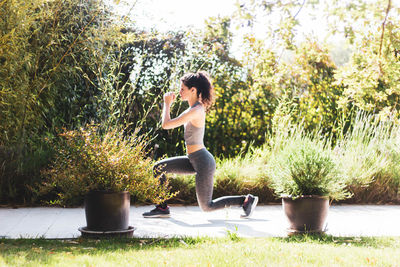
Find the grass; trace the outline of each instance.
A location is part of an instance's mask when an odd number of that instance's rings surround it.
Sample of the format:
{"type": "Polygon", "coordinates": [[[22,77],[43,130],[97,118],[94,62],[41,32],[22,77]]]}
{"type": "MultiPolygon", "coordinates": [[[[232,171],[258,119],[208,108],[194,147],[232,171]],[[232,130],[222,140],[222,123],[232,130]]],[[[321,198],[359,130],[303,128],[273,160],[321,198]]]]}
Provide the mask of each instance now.
{"type": "MultiPolygon", "coordinates": [[[[345,184],[352,195],[350,199],[341,202],[354,203],[400,203],[400,125],[392,121],[381,121],[378,117],[359,112],[352,123],[352,128],[337,137],[335,145],[329,145],[326,152],[332,155],[335,161],[335,169],[340,172],[340,180],[345,184]]],[[[279,120],[275,131],[262,147],[250,147],[249,151],[232,158],[217,158],[217,168],[214,178],[214,198],[229,195],[243,195],[251,193],[259,196],[260,203],[280,202],[280,198],[272,189],[272,173],[278,174],[283,168],[270,167],[273,158],[284,148],[294,144],[303,143],[305,139],[310,138],[318,144],[332,144],[332,140],[328,137],[321,138],[319,132],[307,134],[301,124],[291,124],[285,116],[283,120],[279,120]]],[[[179,195],[171,201],[183,204],[196,204],[194,176],[175,175],[171,182],[173,191],[180,191],[179,195]]]]}
{"type": "Polygon", "coordinates": [[[95,240],[75,239],[67,240],[22,239],[12,240],[0,239],[0,266],[141,266],[282,266],[399,266],[400,260],[400,237],[369,238],[361,237],[303,236],[296,236],[284,238],[239,238],[228,234],[227,238],[137,239],[95,240]]]}

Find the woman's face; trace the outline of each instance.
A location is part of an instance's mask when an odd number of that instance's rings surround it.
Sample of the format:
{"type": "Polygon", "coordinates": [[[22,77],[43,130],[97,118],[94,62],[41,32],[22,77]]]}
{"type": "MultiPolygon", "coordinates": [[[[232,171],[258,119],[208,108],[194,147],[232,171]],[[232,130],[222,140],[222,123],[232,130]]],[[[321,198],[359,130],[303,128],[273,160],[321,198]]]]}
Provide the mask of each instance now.
{"type": "Polygon", "coordinates": [[[181,88],[179,93],[182,100],[187,101],[190,97],[193,92],[193,91],[188,88],[182,81],[181,83],[181,88]]]}

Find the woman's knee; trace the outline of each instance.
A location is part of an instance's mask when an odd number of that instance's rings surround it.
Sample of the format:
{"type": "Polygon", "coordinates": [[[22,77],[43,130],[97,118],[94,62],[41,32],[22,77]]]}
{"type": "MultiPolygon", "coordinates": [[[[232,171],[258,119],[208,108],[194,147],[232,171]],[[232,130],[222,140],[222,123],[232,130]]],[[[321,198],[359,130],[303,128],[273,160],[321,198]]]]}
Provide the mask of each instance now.
{"type": "Polygon", "coordinates": [[[209,212],[213,211],[212,204],[212,202],[202,203],[199,202],[199,206],[202,211],[205,212],[209,212]]]}

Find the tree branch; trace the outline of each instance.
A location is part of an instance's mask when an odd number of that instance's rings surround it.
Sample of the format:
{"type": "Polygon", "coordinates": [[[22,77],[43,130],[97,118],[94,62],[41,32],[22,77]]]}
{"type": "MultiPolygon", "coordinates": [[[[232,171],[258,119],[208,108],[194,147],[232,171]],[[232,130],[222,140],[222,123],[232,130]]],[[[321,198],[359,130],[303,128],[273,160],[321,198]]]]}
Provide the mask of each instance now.
{"type": "MultiPolygon", "coordinates": [[[[302,9],[304,7],[306,0],[303,0],[303,2],[301,6],[298,10],[297,13],[292,17],[295,19],[302,9]]],[[[392,0],[388,0],[390,1],[392,0]]]]}
{"type": "Polygon", "coordinates": [[[387,20],[389,12],[391,8],[391,0],[388,0],[388,6],[387,6],[385,18],[382,24],[382,30],[380,43],[379,54],[379,58],[381,57],[381,53],[383,44],[383,40],[384,36],[385,27],[387,20]]]}
{"type": "MultiPolygon", "coordinates": [[[[306,2],[306,0],[303,0],[303,2],[296,13],[293,17],[293,19],[294,21],[303,8],[306,2]]],[[[281,58],[283,55],[285,48],[283,47],[279,56],[277,60],[277,62],[280,62],[281,58]]]]}

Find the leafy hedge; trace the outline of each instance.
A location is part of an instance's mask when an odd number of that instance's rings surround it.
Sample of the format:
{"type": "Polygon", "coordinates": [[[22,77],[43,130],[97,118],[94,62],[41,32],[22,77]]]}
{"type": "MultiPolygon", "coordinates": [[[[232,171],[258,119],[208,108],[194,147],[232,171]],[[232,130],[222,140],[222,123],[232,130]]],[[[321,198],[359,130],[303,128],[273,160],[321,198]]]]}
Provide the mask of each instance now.
{"type": "MultiPolygon", "coordinates": [[[[283,34],[285,42],[292,55],[289,61],[283,61],[280,54],[266,44],[267,40],[259,40],[250,34],[244,37],[243,48],[245,52],[240,61],[231,55],[232,39],[231,26],[238,22],[237,17],[225,18],[210,18],[205,29],[201,31],[186,31],[162,33],[138,30],[133,22],[114,14],[102,0],[8,0],[0,3],[0,203],[14,202],[31,204],[35,196],[29,188],[42,179],[39,171],[48,165],[55,153],[45,139],[54,137],[58,128],[76,129],[92,121],[100,125],[103,132],[114,129],[123,129],[123,135],[128,136],[140,127],[141,133],[150,136],[150,146],[158,148],[150,156],[157,159],[165,155],[172,156],[185,154],[182,128],[164,132],[160,127],[160,117],[163,93],[168,90],[178,90],[179,76],[188,71],[206,70],[213,76],[217,99],[207,118],[205,143],[209,150],[223,162],[234,162],[243,167],[241,156],[250,149],[268,146],[274,132],[274,121],[282,118],[278,106],[283,100],[291,103],[290,112],[286,112],[294,125],[302,125],[307,134],[314,134],[319,138],[327,138],[333,146],[356,127],[355,120],[358,110],[364,110],[379,115],[378,121],[399,122],[399,87],[399,35],[395,27],[398,23],[397,11],[393,9],[387,19],[386,31],[382,31],[378,16],[369,24],[373,32],[365,31],[352,36],[355,49],[348,64],[340,67],[335,65],[326,46],[312,39],[297,45],[292,41],[294,24],[280,26],[279,35],[283,34]]],[[[357,186],[351,188],[354,194],[354,201],[392,201],[398,195],[391,188],[396,187],[398,170],[394,162],[386,171],[375,174],[370,190],[357,186]]],[[[274,200],[265,177],[253,180],[242,174],[237,179],[233,173],[227,176],[217,174],[215,194],[256,191],[265,192],[265,201],[274,200]]],[[[175,103],[172,114],[178,114],[187,108],[186,104],[175,103]]],[[[397,159],[396,145],[384,152],[397,159]]],[[[192,182],[188,182],[180,198],[186,192],[193,192],[192,182]]],[[[186,184],[184,180],[177,179],[177,184],[186,184]]],[[[368,145],[358,147],[370,151],[368,145]]],[[[362,167],[369,163],[364,159],[362,167]]],[[[253,1],[256,6],[262,2],[253,1]]],[[[219,168],[226,169],[222,163],[219,168]]]]}

